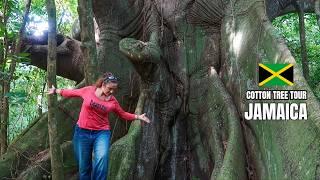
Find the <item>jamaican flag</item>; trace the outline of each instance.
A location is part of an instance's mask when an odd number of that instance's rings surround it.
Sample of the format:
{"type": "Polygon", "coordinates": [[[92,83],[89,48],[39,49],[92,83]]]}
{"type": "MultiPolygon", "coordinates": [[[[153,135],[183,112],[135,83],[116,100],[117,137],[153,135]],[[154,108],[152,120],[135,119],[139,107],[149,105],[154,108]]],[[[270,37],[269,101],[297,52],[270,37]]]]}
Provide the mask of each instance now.
{"type": "Polygon", "coordinates": [[[259,64],[259,86],[281,86],[288,85],[292,86],[293,84],[293,64],[259,64]]]}

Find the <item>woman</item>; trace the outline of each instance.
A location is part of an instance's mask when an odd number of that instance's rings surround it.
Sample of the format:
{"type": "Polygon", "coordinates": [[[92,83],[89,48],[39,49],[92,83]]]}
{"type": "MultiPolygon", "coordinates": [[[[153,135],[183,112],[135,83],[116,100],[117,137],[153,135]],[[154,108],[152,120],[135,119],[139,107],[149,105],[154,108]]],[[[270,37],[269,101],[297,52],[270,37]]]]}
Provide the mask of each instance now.
{"type": "Polygon", "coordinates": [[[107,175],[108,165],[108,156],[109,150],[111,129],[108,118],[109,113],[112,112],[116,113],[121,118],[129,121],[137,119],[150,123],[150,121],[145,114],[139,115],[129,113],[124,111],[120,106],[116,98],[112,95],[116,90],[118,86],[118,79],[110,73],[106,73],[103,77],[97,80],[95,86],[89,86],[79,89],[57,89],[53,87],[49,90],[49,94],[57,93],[64,97],[81,97],[83,101],[78,121],[75,128],[73,139],[74,150],[78,163],[80,180],[85,180],[89,179],[98,180],[105,180],[107,175]],[[92,162],[92,152],[94,157],[92,162]]]}

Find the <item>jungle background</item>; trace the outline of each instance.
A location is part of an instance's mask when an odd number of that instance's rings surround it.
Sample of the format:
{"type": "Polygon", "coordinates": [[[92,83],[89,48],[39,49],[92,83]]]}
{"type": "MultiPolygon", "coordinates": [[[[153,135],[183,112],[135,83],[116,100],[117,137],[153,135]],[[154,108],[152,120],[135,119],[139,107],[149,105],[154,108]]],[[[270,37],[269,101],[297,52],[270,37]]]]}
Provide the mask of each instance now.
{"type": "MultiPolygon", "coordinates": [[[[28,128],[33,126],[36,119],[40,118],[48,111],[46,91],[47,89],[47,72],[33,65],[30,53],[26,52],[21,52],[15,55],[15,49],[19,35],[19,31],[23,21],[23,13],[25,10],[25,3],[21,0],[2,0],[0,6],[0,15],[1,19],[0,30],[0,54],[1,58],[0,71],[1,92],[2,99],[7,98],[9,103],[9,110],[7,130],[7,142],[9,146],[14,142],[16,138],[24,134],[28,128]],[[10,75],[10,67],[13,61],[17,62],[13,78],[10,84],[10,92],[3,94],[4,83],[10,75]]],[[[307,81],[318,102],[320,98],[320,28],[319,17],[313,12],[305,12],[304,17],[305,40],[309,71],[307,81]]],[[[276,31],[273,35],[279,39],[283,39],[297,63],[296,65],[302,69],[301,40],[300,36],[299,17],[298,12],[285,12],[284,15],[280,14],[272,19],[272,24],[276,31]]],[[[79,17],[77,10],[78,2],[75,0],[56,0],[57,19],[57,33],[69,38],[79,38],[77,34],[79,30],[80,26],[78,21],[79,17]]],[[[47,13],[44,5],[46,2],[42,0],[32,0],[29,16],[26,22],[25,37],[32,37],[32,41],[38,43],[37,38],[42,41],[47,32],[48,27],[47,20],[47,13]]],[[[256,170],[259,166],[251,167],[248,162],[255,161],[247,157],[246,173],[245,177],[249,179],[260,179],[265,172],[271,180],[275,177],[296,177],[298,180],[299,175],[292,174],[287,176],[256,170]]],[[[218,172],[211,173],[213,167],[202,167],[201,163],[199,164],[201,173],[195,173],[194,179],[207,179],[209,174],[213,177],[220,177],[218,172]]],[[[57,87],[74,88],[79,82],[78,80],[57,76],[57,87]]],[[[19,171],[11,170],[21,168],[12,163],[13,167],[8,167],[11,172],[11,177],[18,177],[26,179],[32,175],[20,169],[19,171]]],[[[31,169],[30,172],[39,172],[37,177],[48,178],[50,175],[50,166],[39,163],[41,168],[36,171],[31,169]]],[[[197,38],[201,39],[201,35],[197,34],[196,30],[192,30],[196,37],[194,41],[186,38],[186,49],[200,48],[193,44],[198,44],[197,38]]],[[[35,160],[40,162],[46,152],[45,150],[36,153],[35,160]]],[[[70,162],[70,168],[73,173],[70,177],[75,177],[76,172],[74,162],[70,162]]],[[[210,164],[210,160],[204,160],[212,158],[204,156],[199,158],[202,163],[210,164]]],[[[128,111],[134,111],[136,104],[129,104],[125,104],[128,111]]],[[[129,129],[129,124],[124,124],[119,132],[127,132],[129,129]]],[[[59,121],[70,121],[70,125],[76,121],[75,117],[70,119],[59,119],[59,121]]],[[[308,177],[312,177],[319,178],[319,163],[316,169],[316,174],[308,177]]],[[[72,110],[66,113],[76,115],[78,110],[72,110]]],[[[113,141],[119,139],[122,135],[115,135],[113,141]]],[[[127,88],[127,84],[121,84],[120,89],[127,88]]],[[[190,30],[186,30],[185,36],[190,36],[190,30]]],[[[114,131],[117,131],[118,125],[114,124],[114,131]]],[[[312,156],[318,161],[320,156],[312,156]]],[[[161,163],[165,164],[161,158],[157,157],[161,163]]],[[[165,172],[169,170],[162,169],[159,173],[165,172]]],[[[190,180],[192,176],[183,176],[190,180]]],[[[213,161],[219,159],[214,155],[213,161]]],[[[171,175],[162,177],[166,178],[175,176],[171,175]]],[[[47,140],[44,146],[49,146],[47,140]]],[[[271,146],[275,142],[269,141],[271,146]]],[[[3,163],[6,167],[10,164],[3,163]]],[[[0,156],[6,153],[3,151],[0,156]]],[[[113,177],[118,177],[116,173],[113,177]]],[[[267,144],[262,147],[268,147],[267,144]]],[[[185,58],[193,58],[192,54],[191,57],[185,58]]],[[[202,151],[198,149],[195,151],[202,151]]]]}

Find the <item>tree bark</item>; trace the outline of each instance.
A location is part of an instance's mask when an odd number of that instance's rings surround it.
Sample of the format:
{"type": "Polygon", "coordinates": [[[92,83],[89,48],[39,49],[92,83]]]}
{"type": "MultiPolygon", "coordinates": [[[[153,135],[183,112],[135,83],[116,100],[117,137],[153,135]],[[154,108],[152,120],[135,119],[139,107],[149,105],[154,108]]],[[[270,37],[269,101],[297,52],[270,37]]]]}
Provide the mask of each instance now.
{"type": "Polygon", "coordinates": [[[320,0],[315,0],[315,11],[317,19],[317,23],[320,29],[320,0]]]}
{"type": "MultiPolygon", "coordinates": [[[[308,105],[308,121],[251,121],[243,120],[243,113],[247,106],[246,91],[259,89],[257,82],[257,63],[296,63],[284,43],[278,39],[266,14],[265,2],[257,0],[222,1],[218,0],[176,1],[155,1],[139,0],[133,1],[121,0],[117,1],[95,0],[94,4],[97,21],[102,30],[98,62],[102,70],[111,69],[120,74],[122,86],[118,95],[123,102],[137,101],[136,93],[140,95],[135,112],[146,112],[151,120],[151,124],[141,125],[139,121],[132,122],[128,134],[112,143],[110,151],[110,165],[109,178],[120,179],[240,179],[314,179],[320,175],[319,162],[320,145],[319,132],[319,103],[313,95],[304,78],[299,67],[295,67],[295,84],[290,89],[308,91],[308,100],[303,101],[308,105]],[[155,12],[157,21],[149,21],[155,12]],[[156,10],[151,11],[150,1],[156,10]]],[[[31,142],[25,145],[20,142],[28,138],[35,142],[43,142],[30,134],[41,128],[41,135],[46,134],[40,126],[43,121],[39,121],[14,145],[20,145],[23,153],[27,148],[38,151],[44,147],[33,147],[31,142]]],[[[10,175],[8,168],[3,168],[5,164],[16,164],[17,156],[7,152],[5,160],[0,159],[0,178],[10,175]]],[[[61,121],[65,133],[69,133],[71,139],[71,128],[65,121],[61,121]]],[[[120,136],[119,130],[127,132],[118,126],[112,132],[120,136]]],[[[28,161],[24,160],[19,170],[24,170],[28,161]]],[[[287,1],[281,0],[280,8],[287,1]]],[[[73,104],[73,108],[81,105],[73,104]]],[[[70,109],[70,105],[63,104],[70,109]]],[[[25,171],[30,172],[30,167],[25,171]]]]}
{"type": "MultiPolygon", "coordinates": [[[[84,76],[84,71],[83,73],[84,67],[83,54],[80,47],[82,42],[76,40],[65,37],[63,41],[57,48],[57,75],[73,80],[79,83],[83,80],[84,76]]],[[[27,52],[30,53],[31,64],[42,69],[47,70],[47,61],[48,45],[40,45],[36,43],[32,43],[27,45],[26,46],[27,52]]]]}
{"type": "MultiPolygon", "coordinates": [[[[63,166],[61,154],[60,144],[60,140],[58,135],[57,122],[57,98],[56,94],[48,95],[48,124],[49,140],[50,148],[51,164],[52,180],[63,180],[63,166]]],[[[49,24],[48,35],[48,48],[47,65],[48,87],[56,86],[56,49],[57,45],[56,38],[56,9],[54,0],[47,0],[48,24],[49,24]]]]}
{"type": "MultiPolygon", "coordinates": [[[[1,81],[1,84],[0,89],[1,87],[0,96],[1,100],[0,123],[0,156],[4,153],[5,153],[7,146],[7,114],[9,110],[8,109],[8,100],[5,96],[5,88],[4,88],[7,78],[6,79],[5,75],[1,81]]],[[[4,50],[1,50],[2,55],[1,58],[1,71],[4,72],[6,65],[6,60],[8,47],[7,38],[7,30],[8,29],[4,28],[4,35],[3,44],[4,50]]],[[[7,1],[8,0],[5,0],[3,4],[3,16],[1,20],[1,24],[2,22],[5,28],[7,24],[7,14],[6,16],[8,6],[7,1]]]]}
{"type": "MultiPolygon", "coordinates": [[[[269,18],[271,22],[274,18],[290,13],[297,13],[298,11],[295,6],[295,1],[297,0],[267,0],[266,3],[267,9],[266,7],[268,18],[269,16],[269,18]]],[[[302,4],[304,4],[302,7],[304,12],[307,13],[314,13],[315,11],[315,1],[311,0],[302,0],[298,1],[302,4]]]]}
{"type": "Polygon", "coordinates": [[[98,62],[97,59],[96,46],[95,35],[93,15],[92,6],[92,0],[78,0],[78,9],[81,31],[81,43],[82,41],[81,47],[83,54],[84,62],[85,66],[84,71],[86,83],[87,85],[92,84],[93,84],[98,77],[97,66],[98,62]]]}
{"type": "Polygon", "coordinates": [[[295,3],[294,4],[298,12],[299,20],[299,32],[300,36],[301,54],[301,58],[303,74],[306,80],[308,81],[309,79],[309,65],[307,56],[306,39],[304,17],[303,3],[298,2],[300,1],[295,1],[295,3]]]}
{"type": "MultiPolygon", "coordinates": [[[[4,153],[6,145],[6,140],[5,135],[6,137],[6,131],[7,127],[4,126],[5,122],[4,123],[6,115],[5,112],[9,112],[7,110],[8,99],[4,97],[4,88],[5,80],[6,80],[4,72],[6,65],[6,59],[8,46],[7,39],[7,29],[8,28],[4,28],[4,36],[2,41],[1,42],[5,50],[3,51],[2,49],[1,54],[0,61],[1,71],[3,74],[2,78],[0,82],[0,104],[0,131],[0,156],[4,153]]],[[[5,27],[7,26],[7,17],[6,12],[7,14],[7,8],[8,4],[7,0],[5,0],[3,4],[3,15],[1,18],[1,24],[5,27]]]]}
{"type": "MultiPolygon", "coordinates": [[[[308,111],[308,121],[290,121],[282,122],[276,121],[260,122],[243,120],[248,126],[249,131],[243,131],[247,140],[249,137],[247,148],[252,160],[253,167],[257,167],[259,174],[259,179],[267,177],[270,179],[282,179],[286,178],[293,179],[302,179],[307,177],[313,179],[319,176],[319,158],[317,158],[320,150],[313,148],[320,145],[320,140],[318,135],[320,126],[318,122],[320,117],[316,109],[319,108],[319,102],[314,96],[301,72],[301,68],[295,66],[295,83],[293,87],[284,89],[306,90],[308,94],[308,100],[300,102],[307,103],[308,111]],[[299,165],[306,167],[300,169],[299,165]],[[297,145],[292,148],[293,144],[297,145]],[[299,157],[304,157],[303,160],[299,157]]],[[[234,8],[234,17],[225,17],[224,25],[222,30],[223,34],[221,39],[229,39],[229,41],[224,42],[222,47],[225,61],[223,64],[222,77],[224,83],[231,94],[239,112],[244,112],[248,102],[245,96],[246,90],[253,90],[257,89],[257,69],[258,63],[297,63],[294,59],[283,41],[277,38],[273,27],[265,13],[264,3],[257,3],[250,8],[238,9],[234,8]],[[239,38],[242,39],[241,46],[237,45],[239,38]],[[244,16],[239,15],[243,12],[249,12],[244,16]],[[229,26],[233,24],[234,30],[229,26]]],[[[250,7],[251,2],[245,1],[248,3],[242,4],[242,7],[250,7]]],[[[227,14],[231,13],[228,10],[227,14]]]]}

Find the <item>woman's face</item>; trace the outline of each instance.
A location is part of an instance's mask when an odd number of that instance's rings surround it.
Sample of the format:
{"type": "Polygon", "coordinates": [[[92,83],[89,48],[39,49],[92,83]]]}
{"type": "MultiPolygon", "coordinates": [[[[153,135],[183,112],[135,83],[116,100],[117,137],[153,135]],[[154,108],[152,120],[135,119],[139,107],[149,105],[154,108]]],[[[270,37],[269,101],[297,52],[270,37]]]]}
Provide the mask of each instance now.
{"type": "Polygon", "coordinates": [[[118,84],[117,83],[109,82],[108,83],[104,83],[102,86],[102,90],[105,96],[109,96],[114,93],[117,89],[118,88],[118,84]]]}

